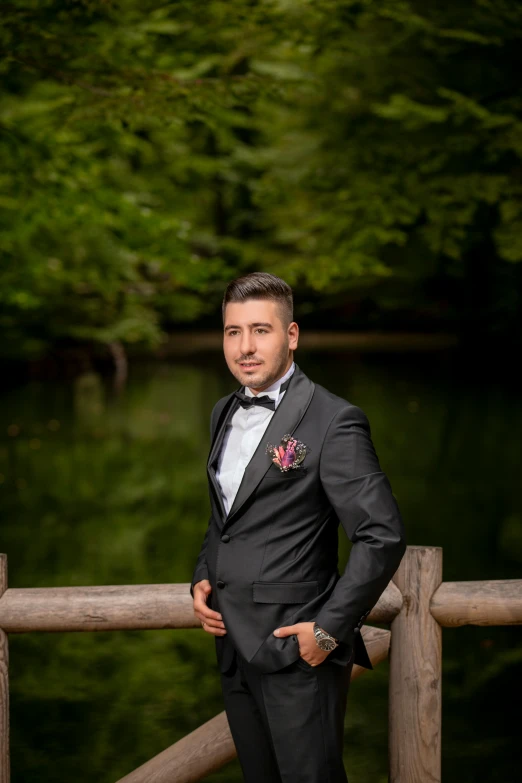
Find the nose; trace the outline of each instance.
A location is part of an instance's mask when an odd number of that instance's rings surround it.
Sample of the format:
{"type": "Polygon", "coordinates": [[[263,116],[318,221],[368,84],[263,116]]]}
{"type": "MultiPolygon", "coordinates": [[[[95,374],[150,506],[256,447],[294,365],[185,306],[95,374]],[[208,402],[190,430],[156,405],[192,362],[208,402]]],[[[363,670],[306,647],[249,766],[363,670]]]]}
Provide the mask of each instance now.
{"type": "Polygon", "coordinates": [[[240,347],[241,354],[246,356],[255,353],[255,342],[254,337],[250,331],[246,330],[242,333],[240,347]]]}

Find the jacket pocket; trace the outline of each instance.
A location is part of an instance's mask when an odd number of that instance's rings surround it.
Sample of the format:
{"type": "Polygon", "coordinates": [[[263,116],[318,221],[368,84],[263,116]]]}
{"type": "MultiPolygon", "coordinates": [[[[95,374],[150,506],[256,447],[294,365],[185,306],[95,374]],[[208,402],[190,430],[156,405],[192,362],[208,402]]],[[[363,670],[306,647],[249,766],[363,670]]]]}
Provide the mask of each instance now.
{"type": "Polygon", "coordinates": [[[253,582],[253,601],[259,603],[289,604],[296,603],[306,603],[314,599],[319,593],[319,586],[317,581],[307,581],[303,582],[253,582]]]}
{"type": "Polygon", "coordinates": [[[307,671],[313,671],[313,669],[317,667],[315,667],[308,663],[305,659],[300,656],[299,657],[295,662],[295,665],[299,668],[303,669],[307,671]]]}

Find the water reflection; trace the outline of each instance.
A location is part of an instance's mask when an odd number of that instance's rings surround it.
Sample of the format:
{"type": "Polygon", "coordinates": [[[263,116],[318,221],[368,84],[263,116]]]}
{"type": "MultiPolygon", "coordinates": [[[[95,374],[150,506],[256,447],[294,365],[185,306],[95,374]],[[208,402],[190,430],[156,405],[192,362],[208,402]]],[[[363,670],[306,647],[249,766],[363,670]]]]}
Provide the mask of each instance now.
{"type": "MultiPolygon", "coordinates": [[[[237,386],[217,353],[190,362],[133,366],[124,396],[115,397],[105,380],[91,372],[70,384],[33,383],[3,396],[0,450],[2,513],[0,550],[9,554],[10,586],[188,582],[209,515],[205,468],[209,437],[209,416],[215,400],[237,386]]],[[[445,580],[520,577],[522,558],[522,503],[519,492],[521,411],[508,386],[464,375],[455,359],[446,356],[360,357],[340,353],[299,355],[298,362],[314,381],[362,406],[370,418],[373,438],[405,518],[409,544],[443,545],[445,580]]],[[[212,639],[198,630],[11,636],[13,783],[49,783],[69,779],[111,783],[222,709],[212,639]]],[[[513,781],[516,723],[514,689],[522,671],[522,652],[518,629],[470,628],[444,631],[443,724],[444,779],[447,783],[483,779],[484,763],[496,770],[488,780],[513,781]]],[[[387,664],[360,679],[350,693],[346,725],[346,769],[358,783],[375,783],[387,780],[387,664]]],[[[241,781],[239,766],[235,762],[208,780],[241,781]]],[[[347,558],[349,546],[341,533],[342,557],[347,558]]]]}

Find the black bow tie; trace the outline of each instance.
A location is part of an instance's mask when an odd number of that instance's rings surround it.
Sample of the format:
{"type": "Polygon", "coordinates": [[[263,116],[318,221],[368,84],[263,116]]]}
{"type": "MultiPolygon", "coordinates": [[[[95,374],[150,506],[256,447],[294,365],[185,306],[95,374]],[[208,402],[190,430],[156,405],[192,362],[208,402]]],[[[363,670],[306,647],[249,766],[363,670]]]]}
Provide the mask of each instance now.
{"type": "Polygon", "coordinates": [[[264,407],[275,411],[275,400],[270,398],[268,395],[250,397],[239,391],[235,391],[234,394],[239,399],[240,405],[244,408],[251,408],[255,406],[264,407]]]}
{"type": "MultiPolygon", "coordinates": [[[[254,406],[264,407],[275,411],[275,399],[270,398],[268,395],[255,395],[251,397],[240,391],[235,391],[234,393],[243,408],[251,408],[254,406]]],[[[280,386],[279,393],[280,394],[286,390],[293,375],[280,386]]]]}

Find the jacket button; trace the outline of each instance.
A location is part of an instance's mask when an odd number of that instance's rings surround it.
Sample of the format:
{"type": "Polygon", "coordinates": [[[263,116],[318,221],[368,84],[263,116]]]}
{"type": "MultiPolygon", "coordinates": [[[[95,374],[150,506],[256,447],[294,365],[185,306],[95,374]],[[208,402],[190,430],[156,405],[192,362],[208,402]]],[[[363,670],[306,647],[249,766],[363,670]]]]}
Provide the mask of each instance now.
{"type": "Polygon", "coordinates": [[[227,543],[230,541],[230,537],[228,534],[224,534],[221,538],[221,540],[223,543],[227,543]]]}
{"type": "Polygon", "coordinates": [[[225,586],[225,582],[221,581],[223,580],[218,580],[217,583],[217,587],[220,588],[224,588],[225,586]]]}
{"type": "Polygon", "coordinates": [[[360,629],[359,626],[356,626],[353,631],[355,635],[360,633],[360,629]]]}

